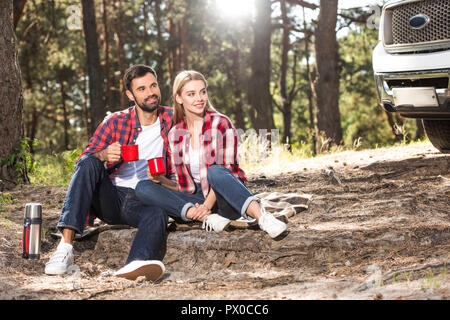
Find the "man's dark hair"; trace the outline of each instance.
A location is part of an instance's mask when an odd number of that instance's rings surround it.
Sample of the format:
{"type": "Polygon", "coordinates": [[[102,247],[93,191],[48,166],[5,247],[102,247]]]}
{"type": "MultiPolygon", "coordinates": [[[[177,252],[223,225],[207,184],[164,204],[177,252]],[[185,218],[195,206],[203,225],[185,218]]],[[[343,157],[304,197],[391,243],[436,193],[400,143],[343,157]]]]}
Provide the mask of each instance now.
{"type": "Polygon", "coordinates": [[[134,65],[130,67],[125,71],[123,79],[124,85],[126,90],[132,91],[131,88],[131,83],[134,78],[142,77],[148,73],[151,73],[156,79],[157,77],[156,73],[154,69],[146,65],[140,64],[137,65],[134,65]]]}

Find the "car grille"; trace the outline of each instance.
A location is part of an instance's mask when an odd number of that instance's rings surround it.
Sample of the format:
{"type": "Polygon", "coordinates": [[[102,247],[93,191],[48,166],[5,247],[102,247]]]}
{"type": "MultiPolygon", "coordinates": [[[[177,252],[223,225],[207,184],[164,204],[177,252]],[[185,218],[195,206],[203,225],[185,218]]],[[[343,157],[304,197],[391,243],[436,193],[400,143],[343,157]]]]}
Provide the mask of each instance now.
{"type": "Polygon", "coordinates": [[[395,51],[417,51],[434,49],[443,50],[450,47],[450,0],[423,0],[419,1],[413,1],[386,8],[385,17],[385,46],[390,47],[395,51]],[[423,29],[414,29],[409,26],[409,20],[413,17],[420,14],[426,15],[430,18],[430,22],[423,29]]]}

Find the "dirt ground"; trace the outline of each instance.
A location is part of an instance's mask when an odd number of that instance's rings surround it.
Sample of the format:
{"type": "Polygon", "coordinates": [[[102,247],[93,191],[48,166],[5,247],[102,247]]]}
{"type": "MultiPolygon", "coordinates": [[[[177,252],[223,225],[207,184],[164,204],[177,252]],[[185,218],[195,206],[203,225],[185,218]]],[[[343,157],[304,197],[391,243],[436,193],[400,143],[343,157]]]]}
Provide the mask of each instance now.
{"type": "Polygon", "coordinates": [[[140,278],[136,281],[115,278],[113,274],[125,261],[136,229],[128,228],[107,230],[74,244],[76,265],[72,273],[64,276],[48,276],[44,274],[44,266],[59,241],[51,235],[55,228],[66,192],[65,188],[39,186],[26,186],[10,191],[11,197],[1,204],[0,223],[0,299],[224,299],[332,299],[389,299],[450,299],[450,285],[447,264],[450,254],[450,155],[441,154],[428,143],[361,151],[351,151],[302,160],[254,172],[248,172],[250,190],[258,194],[302,194],[311,198],[288,221],[288,232],[275,241],[256,227],[244,228],[236,226],[223,233],[207,233],[198,226],[170,225],[165,258],[166,274],[155,284],[140,278]],[[44,218],[43,227],[42,254],[40,260],[26,260],[21,258],[21,243],[24,206],[29,202],[42,202],[44,218]]]}

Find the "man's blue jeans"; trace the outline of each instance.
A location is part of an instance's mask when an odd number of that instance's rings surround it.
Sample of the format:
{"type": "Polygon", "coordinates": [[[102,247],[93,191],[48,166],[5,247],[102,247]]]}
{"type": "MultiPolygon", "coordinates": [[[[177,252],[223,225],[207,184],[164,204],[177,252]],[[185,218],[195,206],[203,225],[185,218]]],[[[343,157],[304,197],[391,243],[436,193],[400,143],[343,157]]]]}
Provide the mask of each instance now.
{"type": "Polygon", "coordinates": [[[126,263],[136,260],[162,260],[161,251],[164,247],[167,236],[166,232],[168,220],[167,214],[160,208],[146,205],[139,201],[133,189],[114,186],[110,180],[103,164],[99,159],[91,155],[87,155],[78,161],[64,203],[59,221],[57,225],[58,229],[67,228],[74,229],[77,233],[82,234],[87,217],[90,210],[103,221],[109,224],[124,224],[139,228],[133,242],[126,263]]]}
{"type": "MultiPolygon", "coordinates": [[[[207,178],[211,188],[214,190],[216,197],[216,203],[212,210],[222,216],[232,220],[238,219],[241,217],[248,218],[246,212],[250,203],[254,200],[260,203],[260,199],[251,194],[244,184],[238,179],[225,167],[218,165],[213,165],[208,168],[207,178]]],[[[136,195],[141,201],[147,205],[155,206],[163,208],[169,216],[179,220],[180,218],[184,221],[191,221],[185,216],[188,209],[197,203],[202,204],[205,200],[199,184],[197,184],[196,192],[192,194],[175,191],[166,188],[149,180],[144,180],[139,182],[136,188],[136,195]]]]}

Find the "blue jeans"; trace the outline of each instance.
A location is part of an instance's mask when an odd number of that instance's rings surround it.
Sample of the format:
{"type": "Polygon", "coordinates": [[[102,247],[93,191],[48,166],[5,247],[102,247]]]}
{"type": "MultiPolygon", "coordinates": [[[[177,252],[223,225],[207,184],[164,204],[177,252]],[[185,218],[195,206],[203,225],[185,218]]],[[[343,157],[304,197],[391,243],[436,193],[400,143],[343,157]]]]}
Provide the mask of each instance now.
{"type": "Polygon", "coordinates": [[[132,244],[126,263],[136,260],[162,260],[167,236],[166,231],[168,220],[167,215],[162,208],[148,206],[139,201],[133,189],[122,187],[117,187],[113,185],[103,164],[99,159],[91,155],[87,155],[78,161],[66,196],[59,221],[57,225],[58,229],[69,228],[80,234],[82,234],[87,217],[90,210],[103,221],[109,224],[124,224],[139,228],[132,244]]]}
{"type": "MultiPolygon", "coordinates": [[[[260,203],[260,199],[251,194],[244,184],[238,179],[226,168],[219,165],[213,165],[208,168],[207,178],[211,188],[214,190],[216,197],[216,202],[212,210],[222,216],[232,220],[238,219],[242,217],[249,219],[246,213],[249,204],[254,200],[260,203]]],[[[145,205],[161,207],[167,212],[167,214],[175,219],[186,221],[190,221],[186,216],[188,209],[197,203],[202,204],[205,200],[199,184],[197,184],[196,192],[192,194],[175,191],[166,188],[149,180],[144,180],[139,182],[136,188],[136,195],[145,205]]]]}

